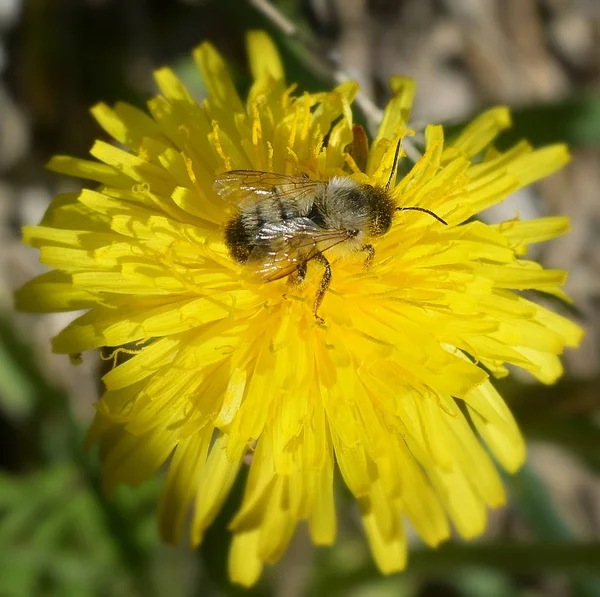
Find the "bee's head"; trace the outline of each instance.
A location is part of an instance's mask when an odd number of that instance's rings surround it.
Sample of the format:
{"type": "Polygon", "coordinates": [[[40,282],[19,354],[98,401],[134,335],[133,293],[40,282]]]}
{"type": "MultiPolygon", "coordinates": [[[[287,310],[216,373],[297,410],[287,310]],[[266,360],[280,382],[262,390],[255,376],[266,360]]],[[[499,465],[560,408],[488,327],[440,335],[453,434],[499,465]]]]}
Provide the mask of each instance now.
{"type": "Polygon", "coordinates": [[[388,232],[391,227],[395,206],[388,193],[383,189],[368,185],[363,186],[369,217],[369,236],[374,237],[381,236],[388,232]]]}

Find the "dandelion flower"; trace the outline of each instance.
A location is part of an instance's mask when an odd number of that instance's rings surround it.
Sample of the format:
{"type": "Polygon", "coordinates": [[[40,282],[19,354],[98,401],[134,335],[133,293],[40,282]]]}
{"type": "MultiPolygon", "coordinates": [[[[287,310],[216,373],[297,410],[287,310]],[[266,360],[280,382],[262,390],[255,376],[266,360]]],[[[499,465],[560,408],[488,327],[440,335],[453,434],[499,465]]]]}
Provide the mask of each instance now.
{"type": "Polygon", "coordinates": [[[488,508],[503,504],[506,495],[490,452],[504,469],[515,472],[525,459],[524,443],[513,417],[489,379],[508,375],[507,365],[519,366],[544,383],[552,383],[563,373],[558,354],[579,342],[580,328],[515,291],[533,289],[563,297],[564,271],[548,270],[524,258],[527,246],[567,232],[567,218],[553,217],[488,225],[472,217],[520,188],[557,171],[570,159],[564,145],[534,149],[524,141],[503,152],[490,145],[511,122],[504,106],[484,112],[450,142],[439,125],[427,126],[423,156],[390,189],[395,204],[430,209],[449,225],[417,211],[396,212],[390,231],[375,241],[375,259],[367,271],[360,251],[332,261],[333,280],[319,311],[326,324],[316,321],[312,306],[323,270],[310,262],[304,284],[291,286],[286,279],[261,284],[248,278],[247,267],[231,258],[223,234],[236,209],[213,190],[215,178],[228,170],[251,169],[325,180],[342,175],[380,188],[387,183],[398,141],[411,133],[407,126],[415,86],[408,78],[391,78],[392,93],[376,137],[370,143],[353,122],[351,103],[358,89],[352,81],[320,94],[301,93],[286,81],[278,53],[265,33],[249,34],[249,52],[253,83],[245,103],[239,96],[221,57],[208,42],[193,53],[208,90],[208,98],[199,105],[169,68],[155,72],[161,94],[148,102],[148,113],[126,104],[96,105],[91,113],[117,143],[95,142],[91,161],[58,155],[48,165],[56,172],[94,181],[96,187],[55,197],[40,225],[24,228],[25,242],[39,249],[42,263],[53,269],[24,285],[15,298],[19,309],[34,312],[86,310],[51,341],[55,353],[75,354],[105,346],[120,347],[131,356],[107,373],[89,439],[101,442],[104,486],[109,493],[118,483],[140,484],[168,461],[168,471],[159,508],[159,529],[164,540],[178,543],[186,533],[197,546],[226,498],[249,450],[253,451],[243,500],[229,526],[233,534],[229,565],[232,580],[250,586],[283,553],[300,521],[307,521],[314,544],[329,545],[335,540],[334,472],[337,468],[356,500],[375,561],[384,574],[406,566],[405,519],[431,547],[448,538],[452,527],[465,539],[483,532],[488,508]]]}

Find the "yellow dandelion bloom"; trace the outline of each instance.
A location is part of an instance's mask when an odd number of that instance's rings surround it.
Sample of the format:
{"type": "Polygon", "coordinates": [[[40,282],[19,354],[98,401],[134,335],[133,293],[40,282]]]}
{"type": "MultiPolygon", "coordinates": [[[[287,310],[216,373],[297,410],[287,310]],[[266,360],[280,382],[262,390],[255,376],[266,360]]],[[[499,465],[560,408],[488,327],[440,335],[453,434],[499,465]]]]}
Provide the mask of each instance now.
{"type": "Polygon", "coordinates": [[[406,565],[405,519],[431,547],[450,537],[451,525],[463,538],[475,537],[485,529],[487,508],[503,504],[505,496],[499,474],[483,442],[504,469],[515,472],[525,458],[524,443],[513,417],[488,378],[507,375],[507,363],[521,367],[544,383],[552,383],[563,373],[558,354],[581,339],[579,326],[514,292],[531,288],[562,297],[565,272],[545,269],[524,257],[528,244],[544,241],[568,231],[567,218],[553,217],[489,225],[471,218],[516,190],[560,169],[570,158],[562,144],[535,150],[524,141],[501,153],[490,144],[511,122],[506,107],[487,110],[450,143],[439,125],[426,127],[424,155],[390,190],[395,206],[429,209],[449,225],[418,211],[396,212],[388,232],[373,240],[374,260],[367,270],[361,250],[331,257],[332,281],[318,312],[325,324],[315,319],[313,305],[324,271],[320,264],[310,261],[303,284],[290,284],[286,278],[266,283],[250,279],[247,265],[232,259],[223,235],[237,208],[214,191],[214,181],[226,171],[250,169],[326,181],[337,175],[382,189],[390,175],[398,141],[412,132],[406,128],[415,87],[410,79],[393,78],[392,95],[376,137],[367,148],[364,136],[354,133],[351,104],[358,86],[350,81],[324,93],[301,93],[287,83],[276,48],[264,33],[248,36],[253,85],[245,102],[238,95],[223,60],[210,44],[203,44],[193,53],[209,93],[200,106],[169,68],[155,73],[161,94],[148,102],[149,114],[126,104],[94,106],[91,113],[117,143],[95,142],[91,161],[60,156],[50,162],[51,170],[97,182],[96,188],[56,196],[39,226],[24,228],[24,241],[40,250],[41,262],[53,269],[25,285],[17,294],[17,308],[30,312],[86,310],[52,340],[54,352],[74,354],[106,346],[128,346],[130,357],[103,376],[105,387],[89,437],[101,442],[105,490],[110,491],[119,483],[139,484],[168,461],[168,471],[159,509],[159,528],[165,541],[179,542],[191,523],[191,543],[197,546],[219,511],[249,451],[253,451],[243,500],[231,523],[230,577],[248,586],[283,553],[299,521],[307,520],[314,544],[327,545],[335,540],[334,472],[337,467],[357,502],[374,558],[384,574],[399,570],[406,565]]]}

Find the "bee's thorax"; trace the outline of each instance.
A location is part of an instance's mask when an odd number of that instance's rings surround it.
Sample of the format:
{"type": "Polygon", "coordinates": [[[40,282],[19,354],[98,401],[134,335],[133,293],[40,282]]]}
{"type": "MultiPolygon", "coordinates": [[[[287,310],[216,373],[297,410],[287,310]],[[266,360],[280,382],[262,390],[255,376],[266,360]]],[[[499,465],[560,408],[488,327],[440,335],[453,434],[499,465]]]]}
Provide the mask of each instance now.
{"type": "Polygon", "coordinates": [[[369,223],[369,215],[364,193],[361,186],[352,179],[345,177],[333,177],[328,183],[322,196],[317,198],[313,210],[317,210],[324,227],[328,229],[347,230],[350,236],[356,236],[359,232],[367,230],[369,223]],[[356,230],[355,234],[349,233],[356,230]]]}

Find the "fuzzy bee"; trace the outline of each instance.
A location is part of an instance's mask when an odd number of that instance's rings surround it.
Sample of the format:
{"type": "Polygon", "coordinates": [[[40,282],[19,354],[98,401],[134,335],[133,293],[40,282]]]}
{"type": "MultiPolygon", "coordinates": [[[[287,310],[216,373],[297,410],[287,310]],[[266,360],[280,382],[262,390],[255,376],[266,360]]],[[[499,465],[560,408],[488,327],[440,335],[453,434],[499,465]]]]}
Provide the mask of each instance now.
{"type": "Polygon", "coordinates": [[[336,176],[324,181],[254,170],[235,170],[224,173],[216,179],[214,188],[223,198],[232,196],[236,199],[237,209],[225,228],[225,242],[233,259],[252,268],[265,283],[288,277],[295,283],[301,283],[306,276],[309,261],[317,262],[325,269],[314,301],[313,312],[318,323],[325,323],[317,313],[332,280],[332,271],[326,253],[341,244],[346,251],[365,251],[365,269],[370,266],[375,256],[375,250],[370,241],[385,234],[391,226],[395,211],[410,210],[424,212],[445,225],[444,220],[431,211],[421,207],[397,207],[391,197],[389,189],[394,177],[400,148],[398,143],[388,183],[382,188],[359,183],[348,177],[336,176]]]}

